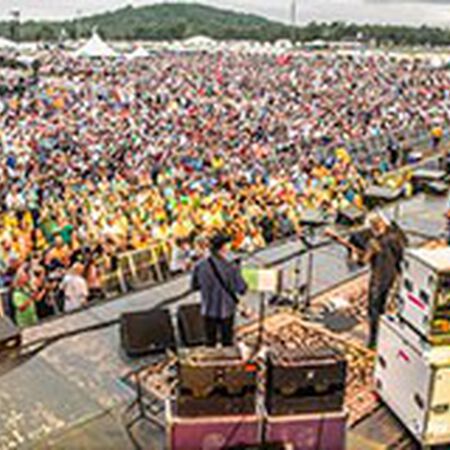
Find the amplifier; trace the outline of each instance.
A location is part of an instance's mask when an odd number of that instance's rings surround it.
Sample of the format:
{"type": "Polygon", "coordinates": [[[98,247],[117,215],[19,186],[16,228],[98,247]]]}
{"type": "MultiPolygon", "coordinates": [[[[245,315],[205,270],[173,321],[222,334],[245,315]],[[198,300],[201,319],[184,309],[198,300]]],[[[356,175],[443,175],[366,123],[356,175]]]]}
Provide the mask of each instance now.
{"type": "Polygon", "coordinates": [[[217,348],[198,347],[190,349],[182,349],[179,353],[178,375],[179,383],[177,394],[177,414],[181,416],[198,416],[216,414],[228,415],[233,414],[244,414],[255,413],[255,398],[257,382],[257,367],[244,361],[238,349],[233,347],[217,348]]]}
{"type": "Polygon", "coordinates": [[[269,353],[267,372],[266,401],[266,407],[269,415],[280,415],[323,412],[330,411],[339,411],[343,408],[343,404],[345,392],[346,370],[347,365],[346,360],[342,355],[333,349],[322,347],[311,349],[304,348],[288,352],[269,353]]]}
{"type": "Polygon", "coordinates": [[[346,450],[346,426],[347,414],[344,412],[335,412],[333,413],[323,413],[267,417],[266,420],[266,432],[265,436],[268,441],[275,442],[282,442],[290,444],[286,448],[294,450],[346,450]]]}
{"type": "Polygon", "coordinates": [[[450,343],[450,247],[433,249],[411,249],[406,251],[402,265],[402,272],[399,293],[399,314],[406,322],[431,343],[438,344],[445,344],[450,343]]]}
{"type": "Polygon", "coordinates": [[[15,325],[13,323],[8,317],[4,316],[5,317],[0,317],[0,352],[19,346],[21,342],[21,332],[19,328],[15,325]]]}

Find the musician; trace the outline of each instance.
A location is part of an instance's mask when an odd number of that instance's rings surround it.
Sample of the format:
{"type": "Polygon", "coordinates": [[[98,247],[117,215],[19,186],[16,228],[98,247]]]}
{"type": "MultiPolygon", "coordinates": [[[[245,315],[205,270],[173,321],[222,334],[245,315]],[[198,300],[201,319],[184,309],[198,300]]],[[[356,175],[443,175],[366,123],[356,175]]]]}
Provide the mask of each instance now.
{"type": "Polygon", "coordinates": [[[370,236],[364,248],[354,246],[353,244],[337,236],[332,232],[328,231],[327,234],[331,236],[351,250],[352,257],[364,264],[370,264],[371,269],[371,273],[369,285],[369,303],[368,307],[369,325],[369,337],[368,348],[375,348],[377,340],[379,320],[380,316],[384,313],[388,296],[399,272],[404,248],[406,245],[406,237],[400,228],[395,224],[391,224],[387,218],[380,212],[370,213],[367,220],[370,230],[370,236]]]}
{"type": "Polygon", "coordinates": [[[201,292],[201,312],[204,319],[207,346],[216,346],[219,333],[222,346],[233,346],[234,326],[234,319],[237,306],[239,301],[237,295],[245,294],[247,287],[238,267],[227,258],[227,247],[230,242],[229,238],[219,233],[211,239],[210,248],[210,255],[198,263],[194,269],[191,286],[193,290],[201,292]]]}

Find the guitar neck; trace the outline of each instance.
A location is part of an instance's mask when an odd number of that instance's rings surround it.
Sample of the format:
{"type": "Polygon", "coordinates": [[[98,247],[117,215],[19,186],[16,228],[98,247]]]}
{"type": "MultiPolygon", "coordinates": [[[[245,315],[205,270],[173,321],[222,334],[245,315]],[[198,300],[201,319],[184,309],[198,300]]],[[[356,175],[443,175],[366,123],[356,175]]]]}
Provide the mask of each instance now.
{"type": "Polygon", "coordinates": [[[337,234],[334,234],[331,236],[330,237],[339,244],[345,247],[352,252],[357,253],[361,253],[361,250],[352,244],[346,239],[342,237],[337,234]]]}

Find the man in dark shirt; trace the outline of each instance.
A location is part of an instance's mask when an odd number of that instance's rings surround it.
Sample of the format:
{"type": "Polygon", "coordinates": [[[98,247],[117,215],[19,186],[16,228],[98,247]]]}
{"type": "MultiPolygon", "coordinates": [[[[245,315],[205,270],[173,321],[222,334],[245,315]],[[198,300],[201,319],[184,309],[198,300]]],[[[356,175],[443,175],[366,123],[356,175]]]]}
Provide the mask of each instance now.
{"type": "Polygon", "coordinates": [[[395,223],[391,223],[381,212],[370,213],[367,219],[369,227],[369,234],[362,239],[347,241],[336,236],[334,232],[329,232],[329,234],[350,250],[352,259],[364,264],[369,264],[371,268],[371,273],[368,292],[369,340],[368,344],[369,348],[374,348],[377,342],[379,318],[385,311],[387,299],[399,272],[404,249],[407,243],[406,237],[402,231],[395,223]]]}
{"type": "Polygon", "coordinates": [[[406,244],[406,238],[401,230],[393,225],[380,213],[376,213],[369,216],[368,220],[372,234],[372,238],[369,241],[361,257],[362,262],[370,264],[371,270],[371,275],[369,285],[369,308],[368,312],[370,329],[369,330],[369,348],[375,348],[378,334],[379,317],[385,312],[386,302],[389,294],[393,286],[399,272],[404,248],[406,244]]]}
{"type": "Polygon", "coordinates": [[[217,235],[211,240],[210,255],[198,263],[194,270],[192,278],[192,289],[201,291],[201,312],[204,319],[206,336],[208,346],[215,346],[217,342],[217,337],[220,332],[222,346],[233,346],[233,335],[234,319],[238,300],[237,295],[245,294],[247,287],[238,267],[226,258],[227,246],[229,239],[222,235],[217,235]]]}

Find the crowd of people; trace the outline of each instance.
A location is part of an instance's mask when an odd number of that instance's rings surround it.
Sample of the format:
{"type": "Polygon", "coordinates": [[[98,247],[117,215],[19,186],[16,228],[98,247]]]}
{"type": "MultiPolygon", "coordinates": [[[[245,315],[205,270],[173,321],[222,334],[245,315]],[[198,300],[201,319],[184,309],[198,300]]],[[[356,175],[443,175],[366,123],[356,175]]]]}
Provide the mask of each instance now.
{"type": "MultiPolygon", "coordinates": [[[[393,62],[386,57],[343,57],[330,54],[297,55],[283,58],[265,55],[253,55],[192,53],[186,54],[163,53],[135,61],[74,59],[61,53],[43,58],[40,75],[22,89],[6,93],[0,100],[0,189],[1,193],[0,268],[2,286],[13,289],[6,308],[20,326],[30,325],[49,315],[79,307],[91,299],[102,296],[102,274],[117,268],[117,256],[126,251],[143,249],[159,242],[169,242],[173,250],[172,271],[186,270],[203,255],[209,238],[219,230],[231,236],[233,250],[249,251],[266,246],[279,237],[301,232],[301,218],[307,209],[321,209],[331,214],[350,205],[363,208],[363,192],[369,180],[374,182],[389,169],[401,164],[408,137],[420,129],[439,143],[439,133],[450,121],[450,75],[444,71],[433,71],[416,61],[393,62]]],[[[408,180],[403,176],[391,182],[404,187],[408,180]]]]}

